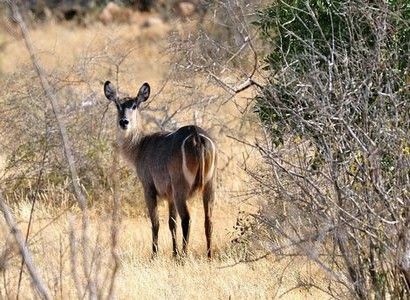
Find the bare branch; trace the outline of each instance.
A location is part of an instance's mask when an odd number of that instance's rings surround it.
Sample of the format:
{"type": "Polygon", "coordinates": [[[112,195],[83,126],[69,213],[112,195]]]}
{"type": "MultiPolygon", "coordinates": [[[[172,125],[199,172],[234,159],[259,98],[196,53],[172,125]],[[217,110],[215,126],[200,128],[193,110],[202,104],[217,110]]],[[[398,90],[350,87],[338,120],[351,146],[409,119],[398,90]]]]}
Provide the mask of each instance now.
{"type": "MultiPolygon", "coordinates": [[[[86,199],[80,188],[80,182],[76,168],[75,163],[70,144],[65,123],[61,116],[57,97],[47,79],[44,71],[39,62],[35,53],[34,48],[29,35],[27,27],[21,15],[15,2],[10,0],[6,0],[11,10],[16,21],[21,29],[25,43],[35,70],[40,80],[43,90],[50,102],[53,110],[63,143],[65,156],[68,163],[72,183],[76,197],[82,212],[82,227],[83,232],[82,239],[82,243],[84,250],[83,256],[85,260],[83,264],[85,276],[90,276],[90,267],[89,256],[90,250],[88,244],[88,216],[86,199]]],[[[88,284],[91,299],[95,299],[95,287],[93,282],[91,279],[89,286],[88,284]]]]}
{"type": "Polygon", "coordinates": [[[9,208],[4,201],[2,194],[0,192],[0,208],[11,231],[16,241],[25,264],[28,270],[34,286],[35,286],[41,298],[46,299],[52,299],[49,292],[47,288],[44,284],[39,272],[33,261],[30,253],[28,249],[24,238],[15,221],[9,208]]]}

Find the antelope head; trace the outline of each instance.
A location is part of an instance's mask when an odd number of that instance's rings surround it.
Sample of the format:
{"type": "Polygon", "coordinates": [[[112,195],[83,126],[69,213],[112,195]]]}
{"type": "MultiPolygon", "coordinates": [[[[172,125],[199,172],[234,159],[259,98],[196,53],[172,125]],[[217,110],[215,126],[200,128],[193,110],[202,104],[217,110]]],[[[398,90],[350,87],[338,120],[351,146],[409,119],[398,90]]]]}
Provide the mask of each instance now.
{"type": "Polygon", "coordinates": [[[104,92],[107,99],[115,103],[117,110],[117,123],[119,131],[123,136],[127,136],[132,133],[133,134],[138,134],[139,126],[139,118],[138,109],[141,103],[146,101],[150,94],[150,87],[148,83],[144,83],[140,88],[138,93],[136,97],[125,97],[120,99],[113,84],[109,81],[106,81],[104,85],[104,92]]]}

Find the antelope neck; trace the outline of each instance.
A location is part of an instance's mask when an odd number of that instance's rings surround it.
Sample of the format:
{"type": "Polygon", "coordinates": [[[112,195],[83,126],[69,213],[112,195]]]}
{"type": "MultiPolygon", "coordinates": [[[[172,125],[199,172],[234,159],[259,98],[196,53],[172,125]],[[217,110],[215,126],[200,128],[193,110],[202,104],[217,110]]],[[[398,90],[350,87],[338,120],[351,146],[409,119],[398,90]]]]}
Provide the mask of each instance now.
{"type": "Polygon", "coordinates": [[[130,129],[127,131],[125,131],[121,129],[119,129],[117,140],[118,145],[125,150],[126,149],[134,148],[138,145],[140,141],[143,136],[141,130],[134,129],[130,129]]]}

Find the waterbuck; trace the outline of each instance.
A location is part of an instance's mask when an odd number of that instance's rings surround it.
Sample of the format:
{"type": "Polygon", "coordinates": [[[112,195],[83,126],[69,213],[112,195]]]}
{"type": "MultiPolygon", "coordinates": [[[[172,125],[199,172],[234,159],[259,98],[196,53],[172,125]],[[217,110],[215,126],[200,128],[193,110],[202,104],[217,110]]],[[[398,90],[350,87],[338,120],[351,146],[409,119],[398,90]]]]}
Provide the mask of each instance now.
{"type": "Polygon", "coordinates": [[[152,225],[152,248],[154,257],[158,250],[158,239],[159,223],[157,203],[158,198],[167,198],[169,206],[169,227],[172,237],[174,257],[178,254],[176,235],[176,226],[177,210],[181,219],[183,238],[182,254],[186,256],[189,240],[191,218],[187,200],[197,192],[202,193],[205,216],[205,232],[207,244],[207,257],[212,258],[212,214],[214,198],[217,152],[216,144],[209,135],[200,127],[192,125],[182,127],[173,132],[157,132],[149,134],[143,132],[140,123],[139,108],[142,102],[146,101],[150,94],[150,87],[148,83],[144,83],[139,90],[138,94],[135,98],[129,97],[119,98],[112,83],[106,81],[104,87],[105,97],[116,104],[118,116],[117,120],[118,126],[118,132],[117,143],[123,157],[136,171],[137,175],[143,186],[145,200],[152,225]]]}

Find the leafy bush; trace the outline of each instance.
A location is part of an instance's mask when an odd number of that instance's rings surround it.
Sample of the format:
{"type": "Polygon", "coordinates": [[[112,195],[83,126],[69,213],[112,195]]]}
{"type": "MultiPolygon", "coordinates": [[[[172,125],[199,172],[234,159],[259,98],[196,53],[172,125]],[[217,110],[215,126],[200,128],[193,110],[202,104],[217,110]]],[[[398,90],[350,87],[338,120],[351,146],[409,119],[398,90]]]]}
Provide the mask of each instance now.
{"type": "MultiPolygon", "coordinates": [[[[410,234],[408,209],[410,202],[410,163],[409,146],[410,126],[409,76],[410,4],[406,1],[310,1],[288,0],[275,2],[259,13],[259,20],[255,23],[261,31],[264,40],[271,45],[272,51],[265,59],[269,82],[258,95],[256,109],[271,138],[272,144],[260,148],[271,168],[272,176],[268,184],[265,179],[259,181],[273,186],[270,197],[287,203],[287,212],[281,213],[275,210],[275,215],[269,210],[262,216],[269,219],[268,226],[291,241],[327,271],[331,278],[344,285],[347,291],[356,297],[366,299],[373,297],[382,298],[389,296],[402,297],[409,294],[410,278],[410,234]],[[306,241],[315,243],[314,250],[303,246],[306,241]],[[274,223],[273,218],[283,221],[274,223]]],[[[339,294],[333,288],[329,287],[329,294],[339,294]]]]}

